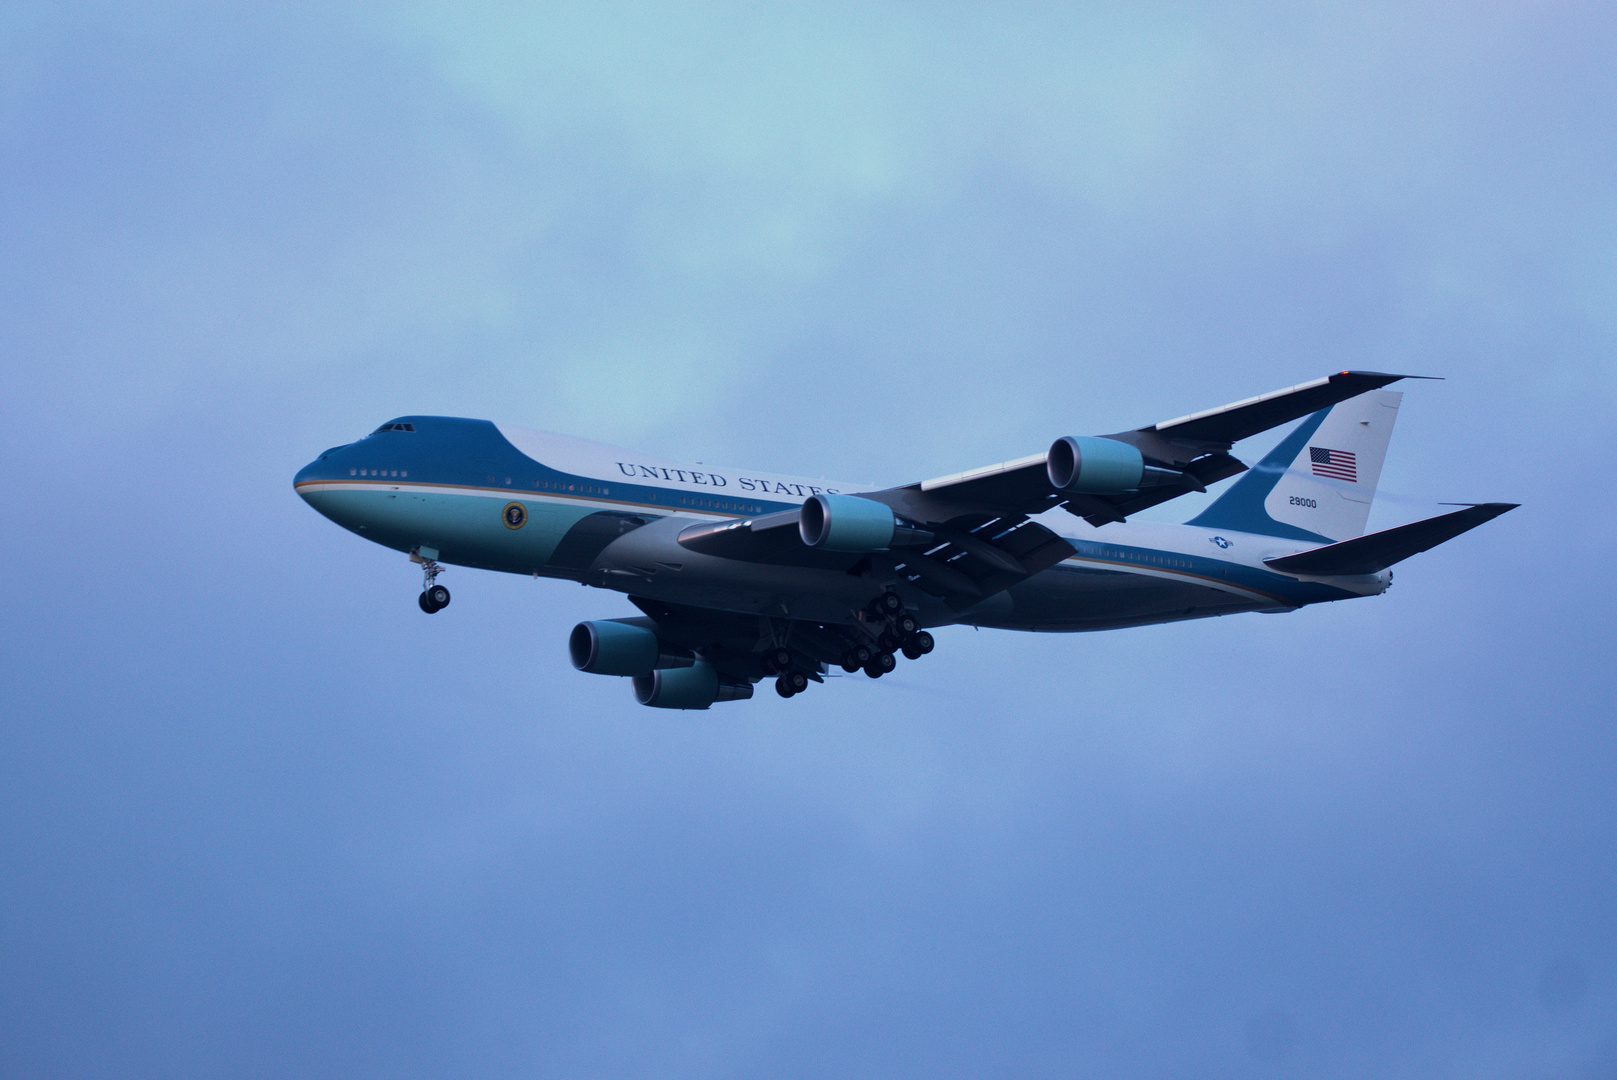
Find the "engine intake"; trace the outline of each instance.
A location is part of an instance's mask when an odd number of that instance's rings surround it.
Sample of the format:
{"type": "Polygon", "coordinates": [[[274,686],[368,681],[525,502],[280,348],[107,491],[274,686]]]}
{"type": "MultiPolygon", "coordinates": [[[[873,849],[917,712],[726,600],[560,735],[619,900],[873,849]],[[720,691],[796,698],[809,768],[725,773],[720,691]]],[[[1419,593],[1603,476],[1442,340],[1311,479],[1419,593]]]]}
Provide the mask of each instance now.
{"type": "Polygon", "coordinates": [[[799,530],[802,541],[807,546],[836,552],[867,553],[885,550],[891,546],[898,523],[893,511],[885,504],[855,496],[836,494],[816,494],[805,501],[799,515],[799,530]]]}
{"type": "Polygon", "coordinates": [[[587,673],[623,676],[641,676],[661,668],[689,667],[693,660],[690,654],[665,645],[651,628],[635,620],[585,621],[576,625],[569,637],[569,655],[574,667],[587,673]]]}
{"type": "Polygon", "coordinates": [[[752,698],[753,686],[745,683],[728,683],[721,680],[716,670],[708,663],[698,660],[689,667],[657,670],[634,677],[633,684],[635,696],[640,704],[650,707],[687,710],[704,710],[717,701],[743,700],[752,698]]]}
{"type": "Polygon", "coordinates": [[[1111,494],[1135,490],[1140,487],[1146,472],[1142,453],[1130,444],[1103,437],[1077,437],[1067,436],[1054,441],[1047,454],[1047,474],[1051,485],[1059,490],[1091,494],[1111,494]]]}

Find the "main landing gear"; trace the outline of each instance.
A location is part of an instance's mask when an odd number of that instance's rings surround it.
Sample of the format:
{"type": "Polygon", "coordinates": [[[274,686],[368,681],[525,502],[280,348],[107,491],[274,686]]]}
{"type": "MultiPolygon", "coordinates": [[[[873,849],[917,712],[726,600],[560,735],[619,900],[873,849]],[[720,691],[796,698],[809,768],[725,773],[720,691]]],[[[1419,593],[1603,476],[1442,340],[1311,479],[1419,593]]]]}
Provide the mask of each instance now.
{"type": "Polygon", "coordinates": [[[449,605],[451,599],[450,592],[446,587],[436,584],[436,578],[443,568],[433,560],[421,558],[424,575],[424,588],[418,599],[419,606],[423,612],[431,614],[436,612],[449,605]]]}
{"type": "Polygon", "coordinates": [[[864,612],[866,620],[883,626],[875,636],[875,648],[862,644],[851,647],[841,658],[841,667],[850,674],[863,669],[869,678],[878,678],[895,670],[897,661],[894,652],[901,652],[907,659],[916,659],[933,651],[936,641],[905,608],[902,598],[892,592],[884,592],[869,603],[864,612]]]}
{"type": "MultiPolygon", "coordinates": [[[[862,670],[871,678],[878,678],[897,669],[896,652],[912,660],[930,653],[935,647],[935,640],[906,609],[902,598],[892,592],[884,592],[869,603],[859,614],[856,632],[869,639],[849,646],[840,658],[840,665],[849,674],[862,670]]],[[[812,678],[804,671],[792,650],[778,644],[760,655],[761,666],[766,673],[776,676],[775,689],[782,698],[790,698],[804,691],[812,678]]]]}
{"type": "Polygon", "coordinates": [[[784,647],[777,646],[764,654],[762,658],[762,666],[767,673],[776,674],[776,691],[782,698],[789,698],[806,690],[810,680],[808,675],[799,668],[792,652],[784,647]]]}

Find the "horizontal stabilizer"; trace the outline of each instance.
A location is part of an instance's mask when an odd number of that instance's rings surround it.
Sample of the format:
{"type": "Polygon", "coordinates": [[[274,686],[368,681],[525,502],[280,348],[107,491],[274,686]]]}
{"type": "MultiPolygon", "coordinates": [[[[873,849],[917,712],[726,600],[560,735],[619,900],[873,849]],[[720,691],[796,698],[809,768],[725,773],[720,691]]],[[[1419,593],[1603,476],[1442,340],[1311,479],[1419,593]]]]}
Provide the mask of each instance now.
{"type": "Polygon", "coordinates": [[[1469,506],[1464,509],[1286,556],[1265,560],[1266,565],[1285,573],[1322,577],[1365,575],[1376,573],[1411,556],[1436,546],[1515,508],[1520,504],[1487,503],[1469,506]]]}

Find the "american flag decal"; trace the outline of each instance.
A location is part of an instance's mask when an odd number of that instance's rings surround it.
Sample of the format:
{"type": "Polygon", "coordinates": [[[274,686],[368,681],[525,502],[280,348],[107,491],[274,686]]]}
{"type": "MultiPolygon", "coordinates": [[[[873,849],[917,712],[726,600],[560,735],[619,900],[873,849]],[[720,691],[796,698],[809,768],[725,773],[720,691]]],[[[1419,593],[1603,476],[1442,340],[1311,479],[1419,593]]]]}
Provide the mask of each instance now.
{"type": "Polygon", "coordinates": [[[1314,447],[1309,447],[1309,455],[1313,474],[1349,482],[1356,483],[1356,455],[1352,452],[1314,447]]]}

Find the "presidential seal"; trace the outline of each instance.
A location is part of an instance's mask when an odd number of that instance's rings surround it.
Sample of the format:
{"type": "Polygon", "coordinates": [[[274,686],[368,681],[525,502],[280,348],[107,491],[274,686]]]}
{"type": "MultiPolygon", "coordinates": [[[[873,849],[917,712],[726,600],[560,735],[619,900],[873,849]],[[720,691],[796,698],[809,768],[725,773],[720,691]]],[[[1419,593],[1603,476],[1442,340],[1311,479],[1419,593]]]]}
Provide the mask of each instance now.
{"type": "Polygon", "coordinates": [[[513,530],[522,528],[527,519],[527,511],[521,502],[510,502],[503,508],[502,517],[506,527],[513,530]]]}

